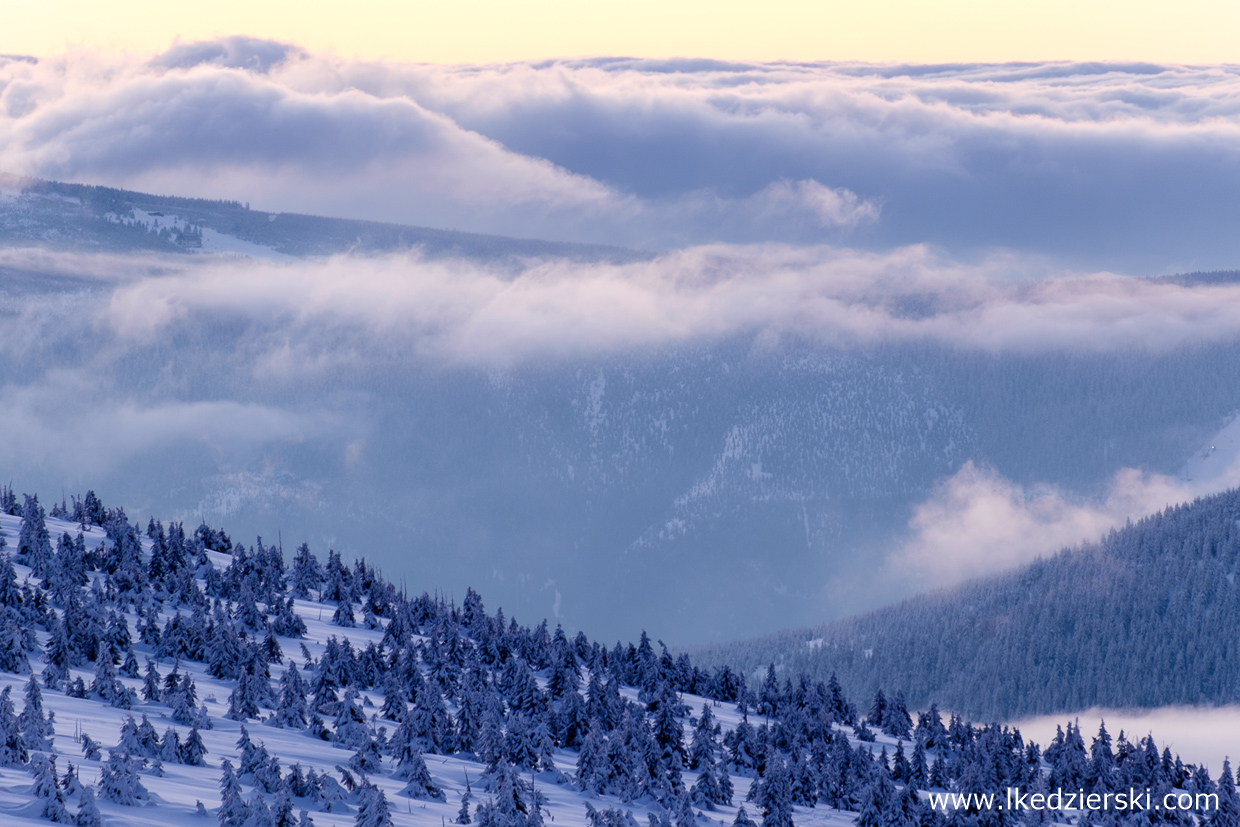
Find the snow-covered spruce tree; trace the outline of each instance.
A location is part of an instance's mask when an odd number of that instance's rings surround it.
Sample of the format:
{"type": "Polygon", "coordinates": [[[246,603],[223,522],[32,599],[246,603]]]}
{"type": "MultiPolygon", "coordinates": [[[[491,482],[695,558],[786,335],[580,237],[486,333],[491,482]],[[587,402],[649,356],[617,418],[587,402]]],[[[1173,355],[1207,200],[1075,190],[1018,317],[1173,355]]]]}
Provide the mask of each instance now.
{"type": "Polygon", "coordinates": [[[16,561],[31,568],[33,576],[41,579],[47,576],[49,564],[53,556],[49,533],[45,521],[46,513],[39,503],[37,495],[25,495],[16,556],[16,561]]]}
{"type": "Polygon", "coordinates": [[[792,815],[793,795],[792,782],[784,756],[777,753],[767,757],[765,771],[758,785],[758,790],[754,798],[761,811],[763,818],[762,827],[793,827],[792,815]]]}
{"type": "Polygon", "coordinates": [[[872,702],[870,709],[866,716],[866,723],[873,727],[883,727],[886,721],[888,704],[887,699],[881,688],[877,690],[875,697],[872,702]]]}
{"type": "Polygon", "coordinates": [[[297,821],[293,812],[294,804],[287,784],[282,784],[276,792],[275,799],[270,809],[272,827],[296,827],[297,821]]]}
{"type": "Polygon", "coordinates": [[[148,800],[149,793],[141,783],[139,774],[141,758],[118,749],[110,750],[108,759],[101,768],[99,783],[100,795],[107,800],[127,806],[135,806],[148,800]]]}
{"type": "Polygon", "coordinates": [[[719,792],[719,798],[716,803],[730,806],[733,801],[734,789],[727,768],[728,763],[726,757],[721,755],[717,761],[716,770],[716,776],[719,792]]]}
{"type": "Polygon", "coordinates": [[[348,763],[349,768],[362,775],[370,775],[379,773],[382,769],[382,757],[377,742],[373,739],[367,739],[367,743],[356,750],[348,763]]]}
{"type": "Polygon", "coordinates": [[[72,822],[79,827],[102,827],[102,817],[97,805],[96,797],[92,788],[84,786],[79,794],[79,809],[72,822]]]}
{"type": "Polygon", "coordinates": [[[896,752],[892,760],[891,773],[893,780],[898,782],[907,783],[911,774],[911,768],[904,751],[903,741],[898,741],[896,752]]]}
{"type": "Polygon", "coordinates": [[[243,721],[260,717],[261,712],[258,701],[258,688],[256,678],[247,670],[242,670],[238,676],[236,685],[229,696],[229,707],[225,717],[238,721],[243,721]]]}
{"type": "Polygon", "coordinates": [[[711,711],[709,703],[704,703],[695,728],[689,752],[688,761],[689,769],[696,770],[704,764],[714,765],[718,748],[716,739],[718,734],[719,728],[711,711]]]}
{"type": "Polygon", "coordinates": [[[60,616],[56,621],[44,650],[43,659],[47,664],[42,673],[43,684],[50,690],[56,690],[62,688],[69,676],[69,670],[75,657],[65,618],[60,616]]]}
{"type": "Polygon", "coordinates": [[[907,781],[909,785],[917,789],[926,789],[929,775],[929,770],[925,750],[921,740],[916,740],[914,744],[911,758],[909,764],[909,775],[907,781]]]}
{"type": "Polygon", "coordinates": [[[37,649],[37,641],[29,617],[28,607],[24,606],[21,591],[16,584],[15,572],[8,556],[0,552],[0,671],[22,674],[29,670],[27,654],[37,649]]]}
{"type": "Polygon", "coordinates": [[[295,663],[290,663],[280,680],[280,693],[279,702],[273,722],[276,727],[296,729],[305,729],[308,723],[307,690],[295,663]]]}
{"type": "Polygon", "coordinates": [[[492,800],[478,803],[475,813],[475,827],[513,827],[499,812],[492,800]]]}
{"type": "Polygon", "coordinates": [[[895,738],[905,740],[910,739],[912,728],[912,721],[907,706],[903,691],[898,691],[895,697],[888,703],[882,724],[882,728],[885,733],[895,738]]]}
{"type": "Polygon", "coordinates": [[[716,765],[712,762],[703,761],[700,766],[699,776],[691,788],[689,798],[693,804],[706,809],[713,810],[716,804],[724,804],[724,798],[716,773],[716,765]]]}
{"type": "Polygon", "coordinates": [[[277,635],[290,638],[303,638],[307,633],[307,628],[305,623],[295,610],[294,598],[290,597],[283,601],[277,601],[276,613],[270,628],[277,635]]]}
{"type": "Polygon", "coordinates": [[[290,579],[290,584],[293,596],[302,600],[308,600],[313,592],[317,592],[323,585],[323,574],[321,565],[306,543],[302,543],[297,549],[294,559],[290,579]]]}
{"type": "Polygon", "coordinates": [[[1204,820],[1212,827],[1227,827],[1231,825],[1240,825],[1240,797],[1238,797],[1229,759],[1225,758],[1222,771],[1216,786],[1218,798],[1218,807],[1204,820]]]}
{"type": "Polygon", "coordinates": [[[11,687],[6,686],[0,693],[0,766],[20,766],[29,762],[29,750],[11,699],[11,687]]]}
{"type": "Polygon", "coordinates": [[[182,763],[189,766],[202,766],[206,763],[204,756],[208,751],[202,739],[201,734],[197,726],[192,726],[185,740],[180,744],[178,760],[182,763]]]}
{"type": "Polygon", "coordinates": [[[444,792],[433,782],[417,740],[409,726],[401,725],[389,744],[397,764],[393,777],[408,782],[400,794],[414,799],[447,800],[444,792]]]}
{"type": "Polygon", "coordinates": [[[343,628],[352,628],[356,626],[356,623],[351,600],[347,594],[339,603],[332,617],[332,623],[343,628]]]}
{"type": "Polygon", "coordinates": [[[25,693],[25,705],[19,717],[20,728],[27,747],[32,750],[51,750],[54,733],[54,724],[50,713],[44,713],[41,693],[37,679],[32,675],[26,684],[25,693]]]}
{"type": "Polygon", "coordinates": [[[674,820],[673,821],[675,827],[697,827],[697,820],[694,814],[690,800],[687,796],[682,795],[677,797],[673,805],[674,820]]]}
{"type": "Polygon", "coordinates": [[[217,604],[211,624],[208,628],[208,639],[206,649],[208,670],[212,677],[219,679],[235,679],[241,670],[242,653],[238,640],[239,636],[231,619],[226,616],[217,604]]]}
{"type": "Polygon", "coordinates": [[[248,813],[241,785],[237,777],[232,764],[228,759],[222,759],[221,764],[221,778],[219,786],[221,793],[221,804],[217,814],[220,827],[244,827],[248,813]]]}
{"type": "Polygon", "coordinates": [[[391,827],[393,822],[390,808],[383,790],[372,784],[366,783],[359,790],[359,804],[355,819],[355,827],[391,827]]]}
{"type": "Polygon", "coordinates": [[[31,772],[34,780],[32,791],[34,797],[42,803],[41,817],[54,822],[65,823],[71,821],[65,803],[64,794],[55,770],[54,758],[39,752],[31,764],[31,772]]]}
{"type": "Polygon", "coordinates": [[[334,724],[335,732],[334,739],[339,746],[346,749],[358,749],[362,747],[371,739],[370,730],[366,716],[357,702],[358,694],[357,690],[351,687],[345,693],[343,700],[339,704],[338,711],[334,724]]]}

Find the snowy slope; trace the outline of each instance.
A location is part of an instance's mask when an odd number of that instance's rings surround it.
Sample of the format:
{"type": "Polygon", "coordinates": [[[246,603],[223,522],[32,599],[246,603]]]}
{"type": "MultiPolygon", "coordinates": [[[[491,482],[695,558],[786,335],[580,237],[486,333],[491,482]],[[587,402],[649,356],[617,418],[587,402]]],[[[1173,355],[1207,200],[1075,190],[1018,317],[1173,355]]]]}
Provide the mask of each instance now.
{"type": "MultiPolygon", "coordinates": [[[[200,823],[199,802],[205,807],[213,823],[220,803],[220,768],[223,758],[241,764],[236,743],[244,725],[255,743],[264,745],[286,769],[296,764],[331,776],[354,755],[352,750],[337,748],[304,731],[274,728],[255,720],[242,723],[224,718],[235,682],[216,680],[198,663],[180,660],[176,668],[193,678],[213,728],[200,732],[208,751],[202,768],[164,762],[161,775],[143,771],[140,782],[151,794],[142,806],[129,807],[104,800],[97,801],[107,825],[159,825],[200,823]]],[[[189,728],[173,723],[167,705],[143,701],[130,710],[114,708],[97,699],[70,697],[44,689],[43,708],[54,716],[56,734],[51,752],[60,757],[57,768],[61,773],[72,763],[83,785],[97,784],[109,749],[117,745],[121,728],[127,719],[149,720],[161,736],[170,727],[184,737],[189,728]],[[86,733],[103,747],[103,760],[84,759],[79,740],[86,733]]],[[[434,781],[447,793],[445,802],[400,797],[405,782],[374,773],[369,779],[387,793],[394,825],[432,825],[456,820],[462,793],[472,784],[475,802],[487,794],[478,789],[486,765],[462,756],[425,756],[434,781]]],[[[576,752],[560,748],[554,755],[563,779],[544,771],[533,781],[547,797],[547,818],[560,826],[587,827],[585,801],[599,808],[618,805],[645,824],[651,812],[662,812],[656,801],[629,803],[581,794],[565,781],[575,772],[576,752]]],[[[330,622],[337,605],[308,600],[297,602],[297,612],[308,628],[305,639],[279,639],[290,662],[303,644],[313,658],[321,658],[329,636],[349,641],[357,651],[384,638],[382,629],[342,628],[330,622]]],[[[37,818],[40,806],[31,799],[31,774],[26,768],[0,767],[0,813],[5,823],[47,823],[37,818]]],[[[311,807],[313,823],[321,827],[354,825],[356,804],[335,804],[335,812],[317,811],[312,803],[298,802],[311,807]]],[[[820,808],[798,813],[798,825],[852,824],[853,815],[820,808]]],[[[729,730],[741,719],[735,708],[685,693],[682,700],[694,710],[713,703],[717,719],[729,730]]],[[[373,717],[384,701],[381,691],[363,692],[358,699],[376,726],[394,727],[394,723],[373,717]]],[[[0,531],[11,549],[16,545],[22,518],[0,514],[0,531]]],[[[8,687],[15,698],[21,698],[30,677],[0,672],[0,691],[8,687]]],[[[80,525],[49,518],[46,525],[52,537],[79,532],[80,525]]],[[[101,527],[88,526],[84,534],[88,549],[105,543],[101,527]]],[[[752,780],[739,776],[734,779],[737,802],[743,801],[752,780]]],[[[73,668],[72,677],[92,682],[91,668],[73,668]]],[[[135,649],[141,661],[154,655],[152,647],[137,643],[135,649]]],[[[231,558],[211,551],[212,562],[222,570],[231,558]]],[[[142,679],[121,678],[122,684],[140,693],[142,679]]],[[[17,565],[18,581],[29,583],[30,568],[17,565]]],[[[731,810],[701,821],[731,822],[731,810]]],[[[165,676],[173,664],[161,660],[159,667],[165,676]]],[[[622,695],[635,700],[638,692],[630,687],[622,695]]],[[[33,658],[30,665],[37,674],[43,664],[33,658]]],[[[281,670],[273,669],[273,683],[278,683],[281,670]]],[[[46,646],[48,633],[40,632],[40,643],[46,646]]],[[[686,774],[686,784],[692,784],[693,774],[686,774]]],[[[160,619],[166,620],[173,612],[163,612],[160,619]]],[[[127,618],[136,627],[137,616],[127,618]]]]}
{"type": "MultiPolygon", "coordinates": [[[[269,551],[235,548],[232,555],[206,549],[230,545],[218,533],[197,534],[182,548],[175,527],[154,526],[139,553],[125,524],[110,514],[107,531],[87,524],[80,510],[78,523],[0,514],[0,537],[48,573],[41,583],[25,565],[14,568],[20,592],[4,576],[9,557],[0,558],[0,600],[6,617],[42,615],[40,623],[56,632],[39,631],[35,653],[13,671],[0,673],[0,690],[18,699],[8,711],[0,698],[0,815],[5,824],[38,823],[58,795],[67,799],[62,815],[89,813],[91,790],[100,792],[96,805],[106,825],[220,824],[224,827],[274,824],[279,802],[288,802],[290,817],[303,825],[426,825],[458,823],[466,790],[479,827],[532,827],[549,822],[570,827],[648,823],[664,827],[706,827],[729,824],[755,785],[761,789],[749,809],[766,811],[765,827],[836,827],[879,816],[894,826],[902,813],[932,827],[946,824],[924,791],[915,796],[909,780],[898,795],[891,778],[901,779],[899,762],[889,768],[887,754],[903,751],[911,736],[935,770],[922,778],[968,778],[974,761],[989,766],[1001,754],[1021,782],[1074,765],[1057,757],[1061,752],[1085,749],[1070,726],[1068,743],[1055,746],[1044,766],[1015,732],[969,727],[953,718],[950,730],[921,721],[913,733],[901,699],[876,702],[868,717],[888,734],[870,734],[855,721],[854,706],[825,685],[781,683],[772,673],[755,693],[718,672],[711,678],[684,659],[658,658],[644,638],[641,647],[608,651],[580,636],[573,641],[549,637],[545,625],[532,630],[486,615],[474,594],[460,608],[423,598],[390,602],[390,586],[362,564],[355,564],[346,585],[348,569],[330,560],[321,577],[302,551],[287,575],[295,592],[312,576],[324,593],[364,586],[357,603],[297,599],[293,605],[306,630],[303,637],[275,637],[283,656],[269,659],[273,682],[282,684],[282,673],[300,663],[308,682],[317,669],[320,681],[335,669],[355,669],[344,678],[343,711],[352,703],[362,711],[355,725],[342,712],[333,726],[278,728],[297,700],[286,693],[275,707],[264,702],[247,715],[236,700],[256,687],[243,664],[238,679],[216,679],[194,658],[159,658],[160,649],[140,642],[157,609],[168,642],[172,618],[205,618],[206,604],[194,608],[193,586],[230,598],[211,609],[216,635],[207,642],[207,660],[215,664],[214,641],[235,640],[241,663],[268,645],[266,610],[257,610],[252,594],[267,589],[276,571],[269,551]],[[369,669],[393,677],[414,664],[418,698],[411,709],[401,700],[391,707],[413,734],[425,723],[429,739],[440,725],[418,713],[435,705],[441,688],[460,686],[448,693],[446,727],[456,718],[463,739],[474,698],[490,698],[474,748],[462,752],[434,747],[402,767],[424,762],[437,795],[393,775],[400,740],[397,721],[379,716],[404,685],[386,678],[353,694],[365,672],[338,659],[342,640],[348,640],[359,662],[376,653],[369,669]],[[145,661],[163,677],[174,671],[197,684],[197,701],[188,707],[174,698],[137,700],[147,689],[144,678],[120,677],[119,687],[96,689],[107,680],[108,648],[102,644],[94,664],[80,663],[59,681],[46,679],[56,661],[52,637],[76,634],[118,607],[130,606],[124,618],[133,639],[122,641],[110,624],[105,635],[121,658],[145,661]],[[511,769],[506,756],[522,754],[526,709],[550,721],[576,703],[597,704],[581,746],[549,748],[551,763],[535,756],[525,771],[511,769]],[[644,758],[669,776],[649,776],[639,761],[618,794],[602,792],[605,774],[580,769],[591,744],[607,744],[606,755],[621,747],[621,732],[651,745],[644,758]],[[148,753],[151,760],[124,770],[125,757],[141,756],[145,730],[157,738],[171,728],[183,744],[191,733],[172,718],[186,713],[206,748],[204,764],[190,767],[167,744],[148,753]],[[673,755],[678,747],[690,747],[733,776],[732,802],[698,800],[699,774],[685,769],[673,755]],[[91,582],[82,592],[97,612],[71,630],[46,611],[47,599],[73,604],[72,577],[83,559],[91,582]],[[584,674],[587,698],[583,700],[562,670],[582,658],[597,664],[599,675],[584,674]],[[719,727],[704,753],[697,751],[702,729],[692,715],[709,707],[719,727]],[[670,687],[685,680],[720,693],[740,694],[743,703],[722,702],[670,687]],[[290,798],[295,768],[303,779],[312,772],[321,778],[317,788],[290,798]],[[355,763],[364,749],[386,742],[376,766],[360,771],[355,763]],[[45,714],[55,730],[44,749],[32,744],[45,714]],[[346,609],[375,619],[370,628],[348,625],[346,609]],[[44,755],[55,758],[55,776],[67,789],[49,783],[44,755]],[[606,733],[602,716],[620,712],[624,721],[606,733]],[[86,697],[73,697],[70,689],[77,679],[91,686],[86,697]],[[656,739],[664,732],[682,733],[664,746],[660,758],[656,739]],[[522,655],[552,663],[531,673],[522,655]],[[253,647],[244,636],[230,638],[231,630],[251,628],[253,647]],[[41,694],[41,713],[32,713],[35,703],[31,690],[41,694]],[[231,779],[240,796],[230,795],[222,780],[231,779]],[[198,578],[185,579],[194,557],[198,578]],[[17,758],[24,737],[33,749],[17,758]],[[495,750],[490,766],[476,757],[495,750]],[[476,637],[459,637],[458,629],[473,629],[476,637]],[[81,529],[83,542],[75,549],[72,538],[81,529]],[[504,800],[517,801],[518,810],[504,809],[504,800]],[[341,747],[351,736],[358,749],[341,747]],[[626,669],[637,668],[632,678],[621,678],[626,669]],[[224,763],[239,769],[239,782],[224,763]],[[28,668],[45,678],[20,674],[28,668]],[[379,808],[380,791],[389,813],[379,808]],[[841,810],[825,804],[838,798],[841,810]],[[140,563],[150,576],[137,574],[140,563]],[[54,537],[58,549],[48,555],[54,537]]],[[[1200,790],[1214,783],[1193,766],[1176,769],[1176,786],[1200,790]]],[[[1110,760],[1117,780],[1137,772],[1159,772],[1158,765],[1123,764],[1124,750],[1110,760]]],[[[7,656],[13,655],[22,630],[6,625],[7,656]]],[[[311,705],[321,711],[335,693],[328,683],[311,705]]],[[[266,594],[278,603],[286,592],[274,585],[266,594]]],[[[28,515],[37,511],[37,502],[25,501],[28,515]]],[[[288,623],[277,608],[271,622],[288,623]]]]}

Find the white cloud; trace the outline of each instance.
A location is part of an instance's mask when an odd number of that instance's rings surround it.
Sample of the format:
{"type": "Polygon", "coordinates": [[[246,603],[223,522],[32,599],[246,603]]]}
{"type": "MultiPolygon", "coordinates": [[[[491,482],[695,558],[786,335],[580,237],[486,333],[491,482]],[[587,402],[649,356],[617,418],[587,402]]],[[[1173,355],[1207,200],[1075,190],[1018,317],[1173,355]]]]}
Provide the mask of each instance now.
{"type": "Polygon", "coordinates": [[[247,200],[260,208],[350,216],[537,237],[617,243],[655,249],[722,241],[849,242],[880,249],[925,242],[958,252],[995,248],[1020,249],[1084,265],[1152,271],[1235,266],[1240,250],[1234,228],[1240,209],[1232,195],[1240,184],[1240,72],[1233,67],[1066,64],[938,67],[841,64],[720,64],[715,62],[603,60],[456,67],[347,61],[281,44],[236,38],[179,45],[152,63],[78,53],[33,64],[14,61],[0,65],[0,168],[159,191],[247,200]]]}
{"type": "Polygon", "coordinates": [[[1233,453],[1196,478],[1172,477],[1124,467],[1114,475],[1104,496],[1095,500],[1074,497],[1051,485],[1021,486],[991,469],[968,462],[958,472],[940,483],[928,499],[916,507],[909,525],[911,537],[885,564],[887,573],[917,584],[949,585],[980,576],[1015,568],[1082,543],[1096,541],[1109,530],[1201,496],[1240,485],[1240,453],[1233,453]]]}
{"type": "Polygon", "coordinates": [[[51,62],[0,65],[0,169],[52,178],[110,183],[164,192],[250,199],[284,209],[442,224],[479,212],[483,220],[510,211],[533,211],[544,217],[555,213],[623,209],[624,198],[586,177],[573,174],[543,159],[517,154],[410,99],[378,99],[356,89],[298,91],[263,73],[211,63],[171,68],[76,56],[51,62]]]}
{"type": "Polygon", "coordinates": [[[201,261],[178,272],[126,279],[112,292],[102,319],[122,336],[146,341],[177,320],[206,312],[277,320],[283,334],[268,362],[277,373],[306,358],[329,359],[331,354],[313,349],[325,331],[347,332],[370,350],[486,366],[753,335],[769,342],[789,337],[829,346],[928,341],[991,351],[1164,351],[1184,345],[1230,341],[1240,337],[1240,283],[1191,287],[1106,274],[1071,274],[1005,255],[966,265],[919,246],[878,254],[842,248],[716,245],[690,248],[643,261],[621,264],[590,264],[557,259],[528,261],[519,269],[464,260],[425,260],[413,255],[335,258],[294,263],[201,261]]]}
{"type": "Polygon", "coordinates": [[[1114,739],[1123,730],[1129,742],[1136,742],[1148,734],[1153,734],[1161,747],[1166,747],[1185,761],[1205,765],[1213,776],[1220,773],[1225,759],[1236,756],[1234,733],[1240,730],[1240,707],[1232,705],[1219,707],[1164,707],[1146,710],[1132,709],[1123,710],[1094,708],[1066,714],[1060,713],[1011,722],[1020,729],[1025,738],[1046,746],[1054,739],[1057,727],[1062,728],[1067,720],[1074,719],[1088,742],[1103,722],[1114,739]]]}

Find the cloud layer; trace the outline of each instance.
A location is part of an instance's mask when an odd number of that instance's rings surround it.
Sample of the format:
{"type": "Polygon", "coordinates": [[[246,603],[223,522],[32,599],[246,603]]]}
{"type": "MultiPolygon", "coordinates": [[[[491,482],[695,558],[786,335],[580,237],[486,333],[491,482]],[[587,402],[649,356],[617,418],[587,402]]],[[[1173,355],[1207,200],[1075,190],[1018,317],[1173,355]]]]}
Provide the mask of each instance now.
{"type": "Polygon", "coordinates": [[[1192,286],[1106,274],[1076,274],[1033,267],[1004,255],[967,265],[918,246],[877,254],[845,248],[772,245],[712,245],[690,248],[627,264],[594,264],[552,259],[528,261],[520,270],[467,260],[425,260],[413,255],[362,258],[346,256],[292,264],[219,260],[197,262],[179,271],[123,279],[110,294],[101,319],[123,337],[142,342],[185,317],[211,313],[254,319],[276,318],[312,343],[326,331],[343,331],[402,360],[414,355],[445,364],[498,367],[539,359],[616,354],[636,349],[718,341],[742,335],[770,345],[788,338],[834,348],[923,341],[991,352],[1164,352],[1181,346],[1229,342],[1240,338],[1240,283],[1192,286]]]}
{"type": "Polygon", "coordinates": [[[0,168],[38,175],[249,201],[265,209],[325,213],[557,239],[607,242],[658,249],[708,242],[832,242],[877,249],[927,242],[961,256],[1002,247],[1075,264],[1146,273],[1236,266],[1240,251],[1234,228],[1240,212],[1240,75],[1236,67],[1068,64],[941,66],[756,64],[611,59],[455,67],[346,61],[264,41],[232,40],[179,45],[150,63],[89,54],[0,64],[0,168]]]}

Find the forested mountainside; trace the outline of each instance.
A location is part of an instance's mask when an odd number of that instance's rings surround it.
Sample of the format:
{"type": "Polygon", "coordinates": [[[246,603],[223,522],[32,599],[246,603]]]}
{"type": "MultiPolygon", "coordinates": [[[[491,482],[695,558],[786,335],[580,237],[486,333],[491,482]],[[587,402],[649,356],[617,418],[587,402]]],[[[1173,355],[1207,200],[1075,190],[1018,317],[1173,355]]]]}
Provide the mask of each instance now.
{"type": "MultiPolygon", "coordinates": [[[[45,512],[37,498],[4,490],[0,506],[0,569],[0,809],[6,824],[49,821],[96,827],[105,824],[186,824],[208,819],[226,827],[477,824],[481,827],[541,827],[551,821],[571,827],[705,827],[722,824],[787,827],[855,822],[862,827],[1031,824],[1071,818],[1065,807],[1017,812],[985,804],[1007,790],[1144,790],[1155,799],[1179,791],[1188,807],[1159,813],[1159,823],[1234,827],[1239,806],[1229,765],[1215,779],[1206,768],[1184,763],[1148,736],[1136,742],[1101,729],[1090,745],[1071,723],[1043,750],[1008,727],[971,725],[955,715],[945,722],[934,705],[914,719],[902,690],[876,695],[863,718],[835,678],[768,674],[753,685],[728,665],[707,671],[653,643],[643,631],[638,644],[605,644],[486,612],[479,594],[469,590],[460,604],[397,587],[361,558],[348,564],[332,551],[323,565],[303,543],[287,563],[279,546],[235,543],[221,530],[149,521],[144,531],[91,494],[45,512]]],[[[1115,823],[1148,824],[1131,806],[1101,816],[1115,823]]]]}
{"type": "Polygon", "coordinates": [[[497,259],[543,256],[593,261],[626,261],[644,258],[647,254],[614,247],[522,239],[368,221],[253,210],[240,202],[155,195],[100,186],[0,176],[0,244],[20,246],[34,243],[65,249],[108,251],[150,250],[158,252],[235,251],[225,243],[213,245],[213,241],[237,240],[251,246],[235,250],[253,255],[264,251],[289,256],[322,256],[347,252],[376,253],[418,249],[428,257],[457,256],[497,259]]]}
{"type": "Polygon", "coordinates": [[[790,674],[805,673],[820,678],[835,674],[852,693],[871,693],[879,686],[903,686],[914,705],[934,700],[972,715],[1012,717],[1093,707],[1153,707],[1177,704],[1223,704],[1240,702],[1240,639],[1231,631],[1240,627],[1240,490],[1233,490],[1164,511],[1109,534],[1102,541],[1062,552],[1012,573],[977,580],[959,587],[910,599],[891,607],[819,627],[699,650],[695,655],[705,663],[726,662],[750,674],[773,661],[790,674]]]}

